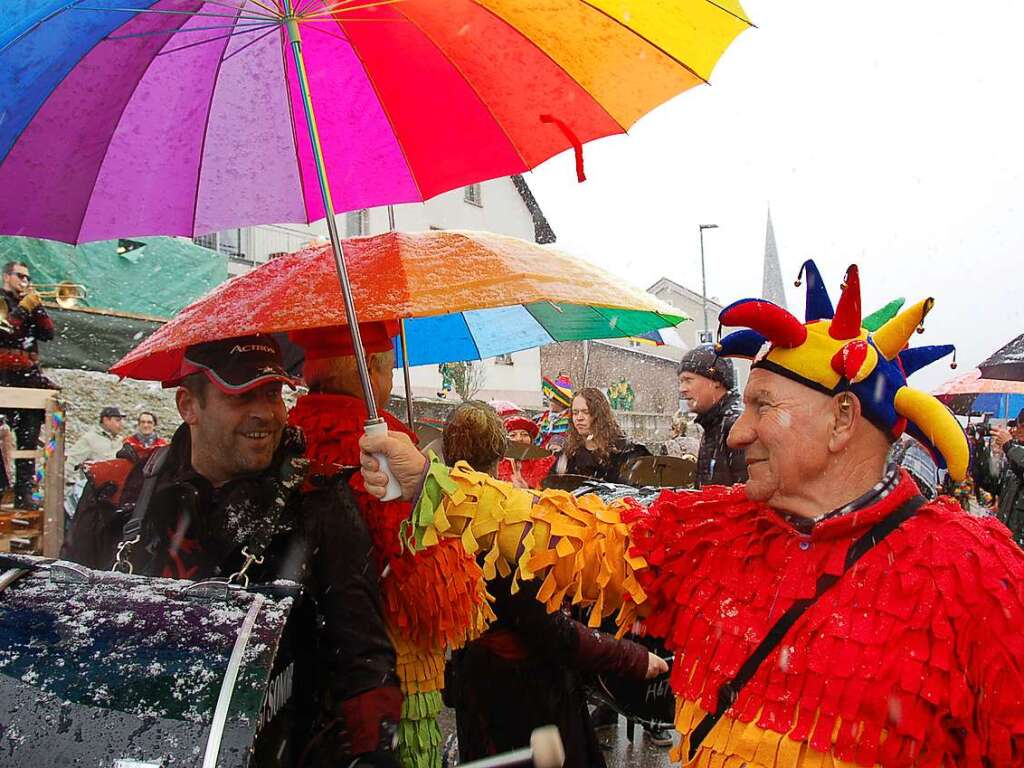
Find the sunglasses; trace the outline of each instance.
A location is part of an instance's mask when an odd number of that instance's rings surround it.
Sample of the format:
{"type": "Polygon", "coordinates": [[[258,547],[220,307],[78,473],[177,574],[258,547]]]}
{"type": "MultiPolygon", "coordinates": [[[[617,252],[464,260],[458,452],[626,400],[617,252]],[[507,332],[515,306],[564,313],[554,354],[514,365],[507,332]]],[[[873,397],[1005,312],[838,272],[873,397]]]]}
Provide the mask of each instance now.
{"type": "Polygon", "coordinates": [[[13,277],[19,280],[24,281],[29,281],[31,276],[27,273],[19,273],[15,272],[11,273],[13,277]]]}

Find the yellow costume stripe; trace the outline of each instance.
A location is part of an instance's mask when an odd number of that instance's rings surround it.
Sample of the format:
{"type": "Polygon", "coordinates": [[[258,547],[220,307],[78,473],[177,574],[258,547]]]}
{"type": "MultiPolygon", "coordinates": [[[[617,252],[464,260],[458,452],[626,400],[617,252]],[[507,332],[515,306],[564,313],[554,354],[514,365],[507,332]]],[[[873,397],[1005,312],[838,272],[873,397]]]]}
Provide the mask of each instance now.
{"type": "MultiPolygon", "coordinates": [[[[689,751],[688,735],[700,722],[706,713],[696,702],[677,700],[675,727],[683,736],[682,741],[671,750],[670,757],[675,762],[683,762],[686,768],[864,768],[855,762],[841,760],[828,753],[818,751],[805,742],[797,742],[782,734],[758,726],[756,716],[750,724],[725,716],[715,725],[697,751],[692,761],[686,761],[689,751]]],[[[836,732],[840,729],[837,721],[836,732]]]]}

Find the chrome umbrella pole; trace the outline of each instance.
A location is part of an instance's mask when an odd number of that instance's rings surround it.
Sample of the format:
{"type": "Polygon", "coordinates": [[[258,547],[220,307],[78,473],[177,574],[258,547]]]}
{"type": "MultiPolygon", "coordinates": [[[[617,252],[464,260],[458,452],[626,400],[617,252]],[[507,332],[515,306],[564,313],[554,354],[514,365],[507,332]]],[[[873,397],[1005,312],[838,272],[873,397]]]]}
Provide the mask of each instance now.
{"type": "MultiPolygon", "coordinates": [[[[402,350],[402,362],[408,425],[411,430],[415,431],[415,421],[412,397],[411,375],[410,370],[405,318],[399,319],[400,339],[402,350]]],[[[387,205],[389,232],[395,232],[396,228],[395,210],[393,205],[387,205]]]]}
{"type": "Polygon", "coordinates": [[[409,428],[415,431],[415,425],[414,410],[412,398],[411,378],[409,361],[407,335],[406,334],[406,321],[404,318],[400,320],[400,338],[402,349],[402,359],[407,411],[407,417],[409,428]]]}
{"type": "Polygon", "coordinates": [[[285,15],[284,21],[295,64],[314,159],[325,211],[327,225],[336,268],[344,300],[345,312],[353,342],[353,347],[364,398],[368,413],[368,423],[382,423],[373,395],[365,353],[360,331],[349,278],[335,219],[335,211],[326,170],[322,146],[313,109],[308,77],[305,65],[298,19],[294,14],[294,0],[283,0],[285,15]]]}

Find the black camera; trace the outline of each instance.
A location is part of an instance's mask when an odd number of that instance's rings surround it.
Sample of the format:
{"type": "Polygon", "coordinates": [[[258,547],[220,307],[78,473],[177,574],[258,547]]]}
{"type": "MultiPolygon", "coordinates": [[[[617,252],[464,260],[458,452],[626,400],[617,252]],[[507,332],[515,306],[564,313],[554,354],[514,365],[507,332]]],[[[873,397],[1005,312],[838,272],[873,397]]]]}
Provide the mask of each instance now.
{"type": "Polygon", "coordinates": [[[980,440],[991,436],[991,429],[990,418],[991,414],[986,413],[981,421],[969,426],[967,430],[969,436],[976,440],[980,440]]]}

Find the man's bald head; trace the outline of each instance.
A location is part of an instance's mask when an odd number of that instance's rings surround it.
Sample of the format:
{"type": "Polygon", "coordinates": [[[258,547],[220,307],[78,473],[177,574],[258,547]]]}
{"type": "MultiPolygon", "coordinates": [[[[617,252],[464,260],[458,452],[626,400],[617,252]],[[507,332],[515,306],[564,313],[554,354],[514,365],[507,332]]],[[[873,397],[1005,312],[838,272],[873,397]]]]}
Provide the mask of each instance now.
{"type": "MultiPolygon", "coordinates": [[[[303,369],[303,376],[311,392],[348,395],[362,399],[362,389],[355,357],[351,355],[329,357],[320,357],[306,360],[303,369]]],[[[383,410],[387,404],[393,387],[394,351],[389,350],[368,354],[367,359],[374,399],[378,410],[383,410]]]]}

